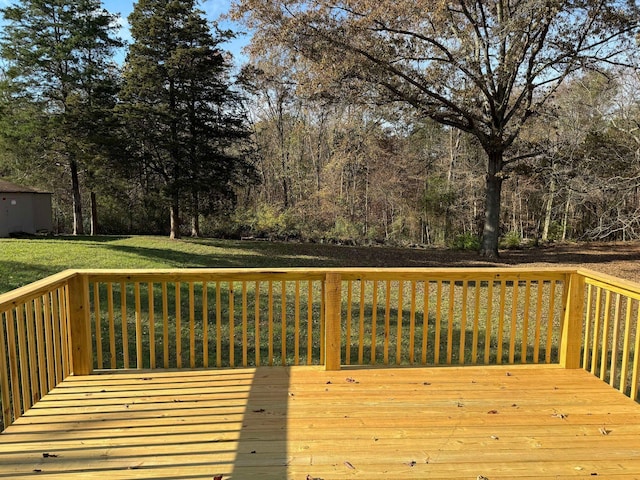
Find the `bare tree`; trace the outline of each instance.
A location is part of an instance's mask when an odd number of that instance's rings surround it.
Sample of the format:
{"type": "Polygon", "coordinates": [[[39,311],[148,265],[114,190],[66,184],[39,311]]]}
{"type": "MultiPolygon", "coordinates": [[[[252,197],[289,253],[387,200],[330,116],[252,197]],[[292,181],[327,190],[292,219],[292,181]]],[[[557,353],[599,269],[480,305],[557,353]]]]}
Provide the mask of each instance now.
{"type": "Polygon", "coordinates": [[[257,52],[278,44],[286,46],[302,61],[306,61],[314,87],[320,89],[344,88],[359,89],[362,97],[380,102],[401,102],[412,107],[418,114],[474,135],[486,153],[486,201],[481,255],[497,257],[501,196],[505,165],[521,159],[520,155],[510,156],[510,149],[527,120],[535,114],[567,77],[582,69],[597,69],[606,65],[626,63],[623,54],[629,51],[638,30],[638,5],[621,0],[457,0],[449,1],[407,0],[236,0],[232,15],[243,20],[255,31],[252,47],[257,52]]]}

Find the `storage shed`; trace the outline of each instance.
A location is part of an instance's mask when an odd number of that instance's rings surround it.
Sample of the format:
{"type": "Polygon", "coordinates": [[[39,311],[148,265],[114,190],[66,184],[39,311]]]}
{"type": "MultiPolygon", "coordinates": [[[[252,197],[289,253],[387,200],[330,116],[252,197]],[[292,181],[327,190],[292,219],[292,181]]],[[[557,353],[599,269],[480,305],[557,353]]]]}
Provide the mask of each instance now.
{"type": "Polygon", "coordinates": [[[13,233],[24,233],[33,234],[40,232],[52,230],[52,193],[29,187],[22,186],[0,179],[0,237],[6,237],[13,233]]]}

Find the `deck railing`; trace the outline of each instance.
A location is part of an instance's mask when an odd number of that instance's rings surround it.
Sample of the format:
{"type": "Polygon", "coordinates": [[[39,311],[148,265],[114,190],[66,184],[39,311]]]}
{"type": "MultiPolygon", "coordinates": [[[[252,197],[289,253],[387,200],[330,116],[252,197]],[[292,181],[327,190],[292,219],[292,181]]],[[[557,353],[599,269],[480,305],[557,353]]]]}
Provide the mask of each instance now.
{"type": "Polygon", "coordinates": [[[568,368],[585,368],[635,399],[640,369],[640,336],[635,335],[640,317],[640,286],[584,270],[549,269],[356,269],[190,269],[180,270],[66,271],[0,297],[0,396],[4,429],[68,375],[115,369],[197,368],[276,365],[323,365],[330,370],[346,365],[457,365],[470,364],[559,363],[568,368]]]}

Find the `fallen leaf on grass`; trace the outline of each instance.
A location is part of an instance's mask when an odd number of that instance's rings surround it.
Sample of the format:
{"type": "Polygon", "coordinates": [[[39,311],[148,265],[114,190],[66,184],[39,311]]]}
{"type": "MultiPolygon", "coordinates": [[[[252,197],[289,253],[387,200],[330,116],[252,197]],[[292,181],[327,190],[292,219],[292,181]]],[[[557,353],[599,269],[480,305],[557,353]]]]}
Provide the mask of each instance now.
{"type": "Polygon", "coordinates": [[[345,460],[344,464],[347,468],[355,470],[355,468],[350,462],[346,461],[345,460]]]}

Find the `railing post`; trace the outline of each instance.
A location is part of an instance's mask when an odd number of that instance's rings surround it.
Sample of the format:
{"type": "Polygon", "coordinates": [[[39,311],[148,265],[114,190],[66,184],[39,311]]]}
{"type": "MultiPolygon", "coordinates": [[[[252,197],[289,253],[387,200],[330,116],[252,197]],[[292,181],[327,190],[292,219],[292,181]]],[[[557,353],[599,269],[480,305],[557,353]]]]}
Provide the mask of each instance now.
{"type": "Polygon", "coordinates": [[[568,280],[568,291],[566,297],[564,308],[564,317],[560,349],[560,363],[564,368],[571,369],[575,369],[580,368],[580,362],[582,342],[582,329],[584,321],[584,305],[585,297],[584,293],[585,283],[584,277],[577,273],[570,273],[568,280]]]}
{"type": "Polygon", "coordinates": [[[87,375],[92,373],[92,355],[91,332],[89,309],[89,289],[87,277],[76,273],[69,281],[68,287],[69,329],[70,329],[72,373],[75,375],[87,375]]]}
{"type": "Polygon", "coordinates": [[[337,273],[327,273],[325,279],[325,333],[325,370],[340,370],[341,364],[341,294],[342,287],[341,280],[341,275],[337,273]]]}

